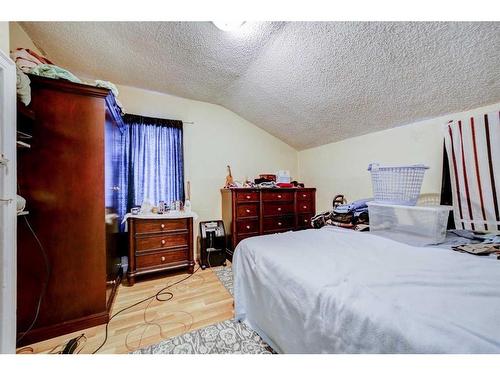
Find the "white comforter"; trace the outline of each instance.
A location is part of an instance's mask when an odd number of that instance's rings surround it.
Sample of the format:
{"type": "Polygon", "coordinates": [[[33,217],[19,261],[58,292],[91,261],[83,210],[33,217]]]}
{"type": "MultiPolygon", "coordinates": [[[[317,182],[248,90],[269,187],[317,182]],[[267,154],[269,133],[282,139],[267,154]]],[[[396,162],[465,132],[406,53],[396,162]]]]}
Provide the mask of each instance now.
{"type": "Polygon", "coordinates": [[[478,257],[445,249],[413,247],[374,235],[326,227],[319,230],[309,230],[250,238],[241,242],[236,249],[233,261],[236,319],[247,321],[277,352],[292,353],[500,353],[500,260],[490,257],[478,257]]]}

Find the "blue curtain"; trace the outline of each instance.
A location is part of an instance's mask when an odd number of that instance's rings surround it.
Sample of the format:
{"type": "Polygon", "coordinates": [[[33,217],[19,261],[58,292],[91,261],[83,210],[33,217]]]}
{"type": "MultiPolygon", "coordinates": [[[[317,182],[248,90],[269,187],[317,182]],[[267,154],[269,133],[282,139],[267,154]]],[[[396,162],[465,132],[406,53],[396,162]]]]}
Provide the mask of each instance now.
{"type": "Polygon", "coordinates": [[[183,134],[182,121],[159,119],[127,114],[123,118],[125,125],[125,130],[122,135],[120,147],[122,156],[120,165],[119,182],[120,188],[119,193],[119,214],[121,219],[133,206],[140,206],[144,199],[148,199],[156,206],[160,200],[169,203],[178,200],[184,200],[183,134]]]}

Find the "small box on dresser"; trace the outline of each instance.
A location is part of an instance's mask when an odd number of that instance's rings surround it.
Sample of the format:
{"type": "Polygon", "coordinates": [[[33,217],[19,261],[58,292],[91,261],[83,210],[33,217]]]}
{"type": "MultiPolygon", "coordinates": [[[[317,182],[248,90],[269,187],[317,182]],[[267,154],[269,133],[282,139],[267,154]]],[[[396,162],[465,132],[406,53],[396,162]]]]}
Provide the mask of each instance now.
{"type": "Polygon", "coordinates": [[[315,188],[271,188],[263,189],[241,188],[233,188],[229,189],[221,189],[222,199],[222,216],[226,230],[231,236],[232,251],[240,241],[246,238],[259,235],[282,232],[292,230],[298,230],[310,228],[310,221],[315,213],[315,188]]]}
{"type": "Polygon", "coordinates": [[[137,276],[171,270],[187,268],[189,273],[193,273],[195,264],[193,250],[193,217],[179,218],[152,218],[128,217],[129,243],[129,267],[127,273],[127,278],[130,286],[134,285],[137,276]]]}

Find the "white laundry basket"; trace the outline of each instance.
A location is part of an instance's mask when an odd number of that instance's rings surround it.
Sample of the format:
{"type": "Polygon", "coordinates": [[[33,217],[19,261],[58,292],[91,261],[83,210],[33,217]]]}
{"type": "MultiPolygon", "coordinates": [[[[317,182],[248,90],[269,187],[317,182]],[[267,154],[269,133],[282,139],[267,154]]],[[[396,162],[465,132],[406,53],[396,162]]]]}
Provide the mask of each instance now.
{"type": "Polygon", "coordinates": [[[411,165],[384,166],[377,163],[371,163],[368,168],[371,173],[374,201],[389,204],[413,206],[417,203],[425,171],[428,167],[421,164],[411,165]]]}

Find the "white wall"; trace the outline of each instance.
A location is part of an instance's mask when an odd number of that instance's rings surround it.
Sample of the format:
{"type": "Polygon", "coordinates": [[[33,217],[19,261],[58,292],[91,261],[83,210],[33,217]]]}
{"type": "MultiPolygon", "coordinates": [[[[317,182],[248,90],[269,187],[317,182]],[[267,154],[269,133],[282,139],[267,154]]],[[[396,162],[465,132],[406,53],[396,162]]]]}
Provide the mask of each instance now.
{"type": "Polygon", "coordinates": [[[15,22],[8,22],[9,26],[10,36],[9,35],[10,43],[10,50],[14,50],[17,48],[27,48],[39,54],[44,55],[35,45],[29,36],[20,25],[19,23],[15,22]]]}
{"type": "MultiPolygon", "coordinates": [[[[452,114],[422,121],[403,126],[348,139],[299,152],[299,176],[306,184],[317,188],[317,211],[330,209],[333,196],[340,193],[344,194],[348,200],[353,200],[372,196],[371,181],[367,167],[371,162],[390,163],[422,163],[430,167],[425,176],[421,193],[440,193],[441,187],[443,140],[443,124],[458,114],[452,114]]],[[[496,104],[465,112],[467,114],[481,113],[499,106],[496,104]]]]}
{"type": "Polygon", "coordinates": [[[0,21],[0,50],[1,50],[7,55],[9,55],[9,43],[10,45],[9,38],[9,22],[2,21],[1,23],[0,21]]]}
{"type": "Polygon", "coordinates": [[[293,176],[297,176],[297,151],[283,142],[232,112],[220,106],[159,93],[119,85],[119,98],[128,113],[162,118],[177,119],[195,123],[184,125],[185,179],[191,181],[191,198],[193,210],[200,214],[200,221],[221,218],[221,199],[220,188],[225,184],[226,164],[231,166],[234,178],[241,181],[246,177],[253,179],[260,173],[274,172],[280,169],[288,169],[293,176]]]}

